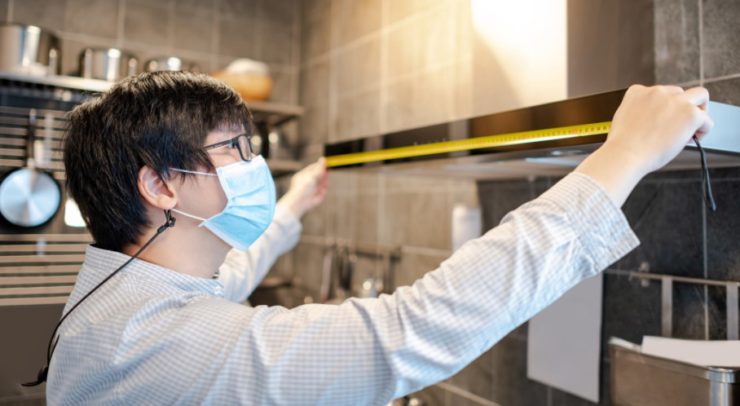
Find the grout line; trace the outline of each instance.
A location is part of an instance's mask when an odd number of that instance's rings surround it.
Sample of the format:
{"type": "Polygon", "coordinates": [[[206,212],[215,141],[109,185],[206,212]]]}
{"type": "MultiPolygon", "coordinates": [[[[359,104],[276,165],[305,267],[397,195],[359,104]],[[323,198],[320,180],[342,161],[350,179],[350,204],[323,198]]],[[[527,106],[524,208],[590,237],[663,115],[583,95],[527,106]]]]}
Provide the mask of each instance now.
{"type": "Polygon", "coordinates": [[[451,384],[445,382],[441,382],[435,385],[449,392],[453,393],[457,395],[476,402],[481,405],[488,406],[501,406],[501,405],[492,401],[479,396],[469,392],[451,384]]]}
{"type": "Polygon", "coordinates": [[[120,49],[123,47],[124,39],[124,31],[126,8],[126,4],[125,0],[118,0],[118,14],[116,24],[116,35],[115,44],[116,48],[120,49]]]}
{"type": "Polygon", "coordinates": [[[337,5],[337,1],[335,0],[330,2],[329,9],[329,46],[328,55],[329,59],[328,68],[328,114],[327,133],[324,142],[332,142],[336,141],[335,127],[334,123],[337,112],[336,97],[337,56],[337,50],[334,48],[335,40],[338,34],[338,28],[335,19],[337,5]]]}
{"type": "Polygon", "coordinates": [[[211,39],[211,52],[209,55],[209,59],[211,62],[210,70],[213,71],[220,68],[219,52],[220,40],[220,36],[218,28],[220,26],[219,22],[220,14],[220,0],[215,0],[212,4],[212,16],[211,39]]]}
{"type": "Polygon", "coordinates": [[[169,0],[168,6],[167,10],[168,18],[166,49],[167,54],[173,54],[175,33],[175,0],[169,0]]]}
{"type": "Polygon", "coordinates": [[[703,79],[702,81],[704,85],[708,83],[718,82],[720,81],[740,78],[740,73],[736,73],[736,74],[725,75],[723,76],[715,77],[708,79],[703,79]]]}
{"type": "Polygon", "coordinates": [[[387,24],[389,17],[389,0],[383,0],[381,3],[381,24],[379,32],[380,38],[380,66],[379,70],[380,76],[379,80],[380,84],[379,107],[379,127],[381,133],[387,130],[387,114],[386,106],[388,99],[388,92],[387,83],[388,77],[389,35],[387,31],[383,29],[387,24]]]}
{"type": "Polygon", "coordinates": [[[294,73],[291,82],[291,102],[294,104],[299,104],[300,78],[300,68],[302,39],[301,38],[302,27],[303,3],[301,2],[295,2],[293,10],[293,24],[291,36],[292,57],[291,65],[294,69],[294,73]]]}

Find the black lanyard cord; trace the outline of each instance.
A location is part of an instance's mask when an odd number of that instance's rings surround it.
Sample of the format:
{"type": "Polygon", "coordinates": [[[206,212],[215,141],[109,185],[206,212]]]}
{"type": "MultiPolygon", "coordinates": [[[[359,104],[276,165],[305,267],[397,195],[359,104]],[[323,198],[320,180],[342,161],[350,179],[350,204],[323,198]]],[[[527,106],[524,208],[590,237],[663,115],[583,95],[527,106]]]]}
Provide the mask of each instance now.
{"type": "Polygon", "coordinates": [[[702,179],[703,186],[704,190],[704,198],[706,206],[713,212],[717,211],[716,203],[714,198],[712,189],[710,176],[705,154],[705,152],[699,141],[698,137],[694,134],[693,139],[699,152],[701,161],[702,179]]]}
{"type": "Polygon", "coordinates": [[[159,227],[154,235],[140,248],[136,252],[136,253],[104,279],[86,294],[65,314],[61,318],[56,325],[50,337],[47,349],[47,360],[46,364],[39,372],[37,376],[37,380],[33,382],[22,383],[21,385],[27,387],[36,386],[46,381],[49,367],[53,354],[58,342],[57,332],[64,320],[86,299],[121,270],[131,263],[135,259],[161,234],[167,229],[175,225],[175,219],[171,214],[170,210],[165,210],[165,223],[159,227]]]}

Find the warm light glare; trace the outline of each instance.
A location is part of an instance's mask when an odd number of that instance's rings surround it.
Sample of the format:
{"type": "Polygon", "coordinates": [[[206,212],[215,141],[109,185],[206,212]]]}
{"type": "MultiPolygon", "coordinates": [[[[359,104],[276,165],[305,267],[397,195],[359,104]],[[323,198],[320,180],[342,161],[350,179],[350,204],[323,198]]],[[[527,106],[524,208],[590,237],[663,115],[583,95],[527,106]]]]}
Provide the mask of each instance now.
{"type": "Polygon", "coordinates": [[[482,41],[501,67],[513,87],[520,96],[520,101],[526,104],[538,103],[567,97],[567,27],[566,0],[471,0],[472,21],[478,39],[482,41]]]}

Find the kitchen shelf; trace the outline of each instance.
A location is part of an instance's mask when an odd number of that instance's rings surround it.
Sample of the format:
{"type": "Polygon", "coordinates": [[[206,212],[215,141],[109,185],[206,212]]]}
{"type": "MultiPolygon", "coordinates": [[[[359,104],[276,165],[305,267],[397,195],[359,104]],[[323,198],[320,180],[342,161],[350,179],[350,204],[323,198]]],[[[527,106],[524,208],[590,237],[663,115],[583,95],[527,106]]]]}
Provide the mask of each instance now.
{"type": "Polygon", "coordinates": [[[304,112],[304,110],[302,106],[295,105],[277,102],[261,101],[253,101],[247,100],[245,101],[257,122],[264,122],[273,127],[279,126],[302,116],[304,112]]]}
{"type": "MultiPolygon", "coordinates": [[[[114,83],[108,81],[69,76],[36,76],[26,75],[10,72],[0,72],[0,80],[5,82],[3,87],[11,87],[26,88],[30,85],[35,85],[47,88],[87,93],[97,93],[109,90],[114,83]]],[[[303,115],[304,111],[302,106],[270,101],[255,101],[245,100],[253,114],[255,121],[265,123],[270,127],[280,126],[303,115]]],[[[67,100],[82,101],[69,96],[60,97],[67,100]]]]}
{"type": "Polygon", "coordinates": [[[108,90],[113,84],[107,81],[83,78],[79,77],[55,75],[51,76],[39,76],[25,75],[9,72],[0,72],[0,79],[12,82],[31,84],[35,84],[64,89],[98,93],[108,90]]]}
{"type": "Polygon", "coordinates": [[[289,160],[277,159],[266,159],[267,163],[274,177],[278,177],[284,175],[291,174],[298,171],[304,167],[304,165],[302,162],[289,160]]]}

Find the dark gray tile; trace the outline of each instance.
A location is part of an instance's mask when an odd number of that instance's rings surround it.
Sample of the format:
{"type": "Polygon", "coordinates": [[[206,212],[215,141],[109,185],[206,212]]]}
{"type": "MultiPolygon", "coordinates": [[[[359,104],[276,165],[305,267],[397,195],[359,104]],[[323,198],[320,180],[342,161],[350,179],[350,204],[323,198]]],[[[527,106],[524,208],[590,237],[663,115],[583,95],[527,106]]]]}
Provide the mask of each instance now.
{"type": "Polygon", "coordinates": [[[167,8],[141,3],[129,1],[126,6],[124,25],[124,38],[128,41],[153,45],[163,47],[167,45],[169,38],[170,13],[167,8]]]}
{"type": "Polygon", "coordinates": [[[380,29],[381,23],[381,2],[374,0],[357,0],[353,1],[341,0],[335,0],[332,6],[332,12],[333,16],[332,23],[337,25],[338,45],[343,45],[380,29]]]}
{"type": "Polygon", "coordinates": [[[446,188],[439,185],[439,181],[431,178],[413,177],[391,177],[387,179],[385,197],[381,211],[384,220],[381,224],[380,235],[380,242],[384,244],[399,245],[405,245],[443,249],[450,249],[451,245],[450,230],[451,209],[447,198],[446,188]]]}
{"type": "Polygon", "coordinates": [[[738,231],[740,227],[740,214],[737,202],[740,195],[740,181],[713,181],[713,190],[717,206],[717,212],[707,211],[707,241],[708,277],[712,279],[729,280],[740,280],[740,244],[738,244],[738,231]]]}
{"type": "Polygon", "coordinates": [[[217,2],[197,0],[175,0],[175,8],[178,10],[191,9],[204,9],[211,10],[213,13],[218,11],[216,7],[219,3],[217,2]]]}
{"type": "Polygon", "coordinates": [[[115,38],[117,34],[118,20],[119,0],[67,0],[65,12],[65,30],[69,32],[78,33],[110,38],[115,38]]]}
{"type": "Polygon", "coordinates": [[[394,261],[392,271],[394,288],[411,285],[424,276],[425,274],[438,268],[441,263],[447,258],[446,256],[424,255],[405,253],[401,257],[400,261],[394,261]]]}
{"type": "Polygon", "coordinates": [[[336,139],[331,141],[338,141],[356,138],[367,135],[373,135],[379,133],[380,129],[380,108],[381,100],[379,88],[372,88],[356,94],[341,98],[338,98],[334,101],[335,105],[336,116],[332,118],[331,122],[336,139]]]}
{"type": "Polygon", "coordinates": [[[9,0],[0,0],[0,21],[4,22],[8,20],[7,19],[8,15],[7,15],[9,4],[9,0]]]}
{"type": "MultiPolygon", "coordinates": [[[[304,114],[301,118],[301,133],[304,140],[308,143],[322,143],[326,141],[328,137],[329,111],[327,102],[322,103],[318,103],[302,104],[305,109],[304,114]]],[[[321,153],[323,155],[323,147],[321,153]]]]}
{"type": "Polygon", "coordinates": [[[702,0],[703,30],[702,55],[704,66],[704,75],[705,79],[740,73],[740,50],[737,46],[737,40],[740,36],[740,25],[736,23],[740,18],[740,8],[735,0],[702,0]]]}
{"type": "Polygon", "coordinates": [[[309,0],[302,3],[302,14],[301,53],[301,57],[304,62],[313,58],[327,53],[330,47],[331,21],[331,0],[309,0]]]}
{"type": "Polygon", "coordinates": [[[709,286],[708,289],[708,301],[707,305],[708,309],[708,320],[709,340],[728,340],[727,331],[727,301],[726,303],[727,293],[725,287],[709,286]]]}
{"type": "Polygon", "coordinates": [[[175,48],[202,52],[209,52],[212,50],[213,28],[213,10],[209,8],[176,8],[174,15],[174,44],[175,48]]]}
{"type": "Polygon", "coordinates": [[[312,104],[328,104],[329,100],[329,65],[328,60],[323,60],[309,65],[300,70],[300,94],[299,99],[301,104],[306,107],[312,104]]]}
{"type": "Polygon", "coordinates": [[[697,339],[701,340],[706,339],[705,294],[703,286],[680,284],[674,284],[673,299],[673,337],[685,339],[697,339]]]}
{"type": "Polygon", "coordinates": [[[339,97],[344,97],[356,92],[361,89],[366,89],[370,86],[379,84],[380,80],[380,40],[376,39],[351,48],[343,50],[338,56],[336,69],[337,73],[336,90],[339,97]]]}
{"type": "Polygon", "coordinates": [[[29,0],[25,1],[13,1],[13,21],[21,23],[37,25],[46,29],[62,31],[66,28],[64,27],[65,19],[60,17],[65,15],[66,0],[29,0]]]}
{"type": "Polygon", "coordinates": [[[549,388],[550,392],[550,401],[549,406],[590,406],[599,404],[600,403],[595,403],[571,394],[554,388],[549,388]]]}
{"type": "Polygon", "coordinates": [[[484,228],[487,230],[496,227],[507,213],[515,209],[521,205],[535,198],[537,194],[537,187],[535,182],[521,181],[500,181],[498,182],[478,182],[478,192],[483,214],[484,228]]]}
{"type": "Polygon", "coordinates": [[[655,0],[655,71],[657,83],[682,83],[699,79],[699,5],[697,0],[655,0]]]}
{"type": "Polygon", "coordinates": [[[447,397],[447,391],[437,386],[431,386],[419,391],[411,394],[406,397],[405,401],[409,401],[413,399],[419,400],[423,406],[445,406],[447,397]]]}
{"type": "Polygon", "coordinates": [[[651,272],[698,277],[703,277],[703,250],[702,223],[703,197],[701,183],[697,181],[682,181],[678,182],[641,182],[634,190],[623,207],[631,226],[642,244],[617,263],[616,268],[637,270],[643,262],[647,262],[651,272]]]}
{"type": "Polygon", "coordinates": [[[630,278],[625,276],[606,274],[604,278],[602,349],[606,353],[608,340],[612,337],[618,337],[640,345],[643,335],[661,335],[661,287],[659,282],[654,281],[644,282],[636,278],[630,278]]]}
{"type": "Polygon", "coordinates": [[[222,17],[231,18],[239,18],[248,17],[253,18],[257,15],[258,0],[221,0],[219,3],[219,11],[222,17]]]}
{"type": "Polygon", "coordinates": [[[705,86],[709,91],[712,100],[735,105],[740,105],[740,78],[735,78],[731,79],[728,79],[711,82],[706,84],[705,86]]]}
{"type": "Polygon", "coordinates": [[[260,19],[257,26],[260,31],[258,35],[259,40],[257,57],[261,60],[271,64],[290,65],[294,63],[293,52],[298,43],[294,44],[295,37],[293,30],[292,23],[287,26],[279,21],[264,19],[260,19]]]}
{"type": "Polygon", "coordinates": [[[453,384],[499,404],[506,405],[544,405],[547,401],[547,386],[528,379],[526,373],[526,363],[527,341],[508,335],[480,358],[480,364],[476,361],[449,381],[453,384]]]}
{"type": "Polygon", "coordinates": [[[298,101],[295,99],[297,92],[297,74],[292,68],[274,68],[270,70],[273,82],[273,86],[270,95],[270,100],[275,101],[294,104],[298,101]]]}
{"type": "Polygon", "coordinates": [[[270,0],[261,2],[258,12],[261,19],[274,22],[283,26],[283,29],[290,29],[298,16],[298,10],[299,2],[295,0],[270,0]]]}
{"type": "Polygon", "coordinates": [[[17,396],[21,394],[17,388],[18,383],[34,379],[45,361],[45,354],[47,342],[54,326],[61,316],[62,305],[34,305],[32,306],[20,306],[0,307],[0,324],[5,326],[3,334],[0,334],[0,378],[0,399],[9,396],[17,396]]]}
{"type": "Polygon", "coordinates": [[[256,32],[256,23],[255,19],[245,18],[241,20],[227,19],[222,18],[219,23],[219,54],[231,57],[256,57],[256,44],[255,40],[256,32]]]}

